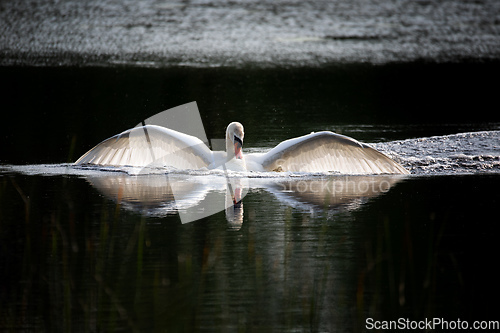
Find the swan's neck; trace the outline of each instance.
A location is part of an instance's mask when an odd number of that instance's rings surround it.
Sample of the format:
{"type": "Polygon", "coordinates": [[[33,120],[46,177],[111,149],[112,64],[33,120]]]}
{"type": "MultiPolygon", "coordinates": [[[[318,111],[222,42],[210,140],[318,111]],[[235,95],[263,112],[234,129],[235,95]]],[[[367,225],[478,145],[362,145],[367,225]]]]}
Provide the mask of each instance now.
{"type": "Polygon", "coordinates": [[[229,132],[226,132],[226,151],[227,161],[229,161],[235,157],[234,146],[234,145],[230,137],[230,136],[229,132]]]}
{"type": "Polygon", "coordinates": [[[228,130],[226,130],[226,151],[227,161],[233,160],[234,159],[241,160],[243,159],[242,148],[243,144],[242,139],[236,136],[232,130],[230,131],[228,126],[228,130]]]}

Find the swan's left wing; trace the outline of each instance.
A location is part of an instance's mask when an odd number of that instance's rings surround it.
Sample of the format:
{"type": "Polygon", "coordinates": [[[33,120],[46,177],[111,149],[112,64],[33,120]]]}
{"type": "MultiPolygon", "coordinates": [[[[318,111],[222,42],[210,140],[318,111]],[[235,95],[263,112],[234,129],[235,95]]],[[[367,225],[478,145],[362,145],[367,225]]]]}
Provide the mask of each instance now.
{"type": "Polygon", "coordinates": [[[385,155],[366,144],[361,143],[351,138],[328,131],[308,134],[307,135],[284,141],[268,152],[261,157],[261,162],[264,169],[268,171],[316,172],[337,172],[343,174],[408,174],[409,172],[400,165],[385,155]]]}
{"type": "Polygon", "coordinates": [[[90,164],[112,166],[126,166],[145,167],[150,165],[154,165],[178,168],[179,169],[196,169],[207,167],[212,163],[212,151],[198,138],[159,126],[151,125],[147,125],[128,130],[104,141],[93,148],[81,157],[74,163],[77,165],[90,164]]]}

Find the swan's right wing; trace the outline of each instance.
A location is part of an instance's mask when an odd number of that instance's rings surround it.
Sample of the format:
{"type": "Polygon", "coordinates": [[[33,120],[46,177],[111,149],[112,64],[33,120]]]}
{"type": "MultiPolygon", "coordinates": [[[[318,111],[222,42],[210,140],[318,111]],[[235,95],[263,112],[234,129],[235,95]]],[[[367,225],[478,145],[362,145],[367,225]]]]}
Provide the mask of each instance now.
{"type": "Polygon", "coordinates": [[[271,171],[314,172],[335,172],[343,174],[408,174],[409,172],[396,162],[370,146],[359,142],[349,137],[327,131],[314,133],[296,138],[284,141],[268,152],[261,157],[262,167],[266,170],[271,171]]]}
{"type": "Polygon", "coordinates": [[[162,127],[153,125],[147,125],[128,130],[102,142],[90,150],[76,161],[74,165],[82,165],[89,164],[111,166],[124,166],[145,167],[150,165],[171,167],[181,169],[196,169],[207,167],[212,163],[212,152],[202,141],[195,137],[162,127]]]}

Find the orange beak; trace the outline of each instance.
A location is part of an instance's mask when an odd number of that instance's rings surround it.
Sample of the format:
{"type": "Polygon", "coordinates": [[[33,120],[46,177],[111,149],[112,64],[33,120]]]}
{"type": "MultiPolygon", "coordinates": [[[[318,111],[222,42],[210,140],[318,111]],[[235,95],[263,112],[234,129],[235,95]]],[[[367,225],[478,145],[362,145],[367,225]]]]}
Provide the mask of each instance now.
{"type": "Polygon", "coordinates": [[[242,151],[242,146],[240,142],[236,141],[234,144],[234,148],[235,158],[237,159],[241,159],[243,158],[242,151]]]}

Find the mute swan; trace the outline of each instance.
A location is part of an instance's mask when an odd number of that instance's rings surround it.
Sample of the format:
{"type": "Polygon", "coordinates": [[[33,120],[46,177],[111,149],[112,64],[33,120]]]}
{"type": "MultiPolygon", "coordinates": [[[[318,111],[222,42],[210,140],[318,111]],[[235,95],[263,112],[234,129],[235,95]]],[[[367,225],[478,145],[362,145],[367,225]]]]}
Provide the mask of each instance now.
{"type": "Polygon", "coordinates": [[[266,153],[243,154],[244,127],[238,122],[232,122],[227,127],[225,140],[226,152],[212,151],[198,138],[163,127],[154,125],[148,125],[134,128],[105,140],[90,150],[76,161],[74,165],[97,165],[145,167],[151,165],[169,167],[180,169],[213,169],[223,167],[235,171],[280,171],[303,172],[335,172],[343,174],[409,174],[407,170],[385,155],[366,144],[361,143],[352,138],[328,131],[317,132],[284,141],[266,153]]]}

